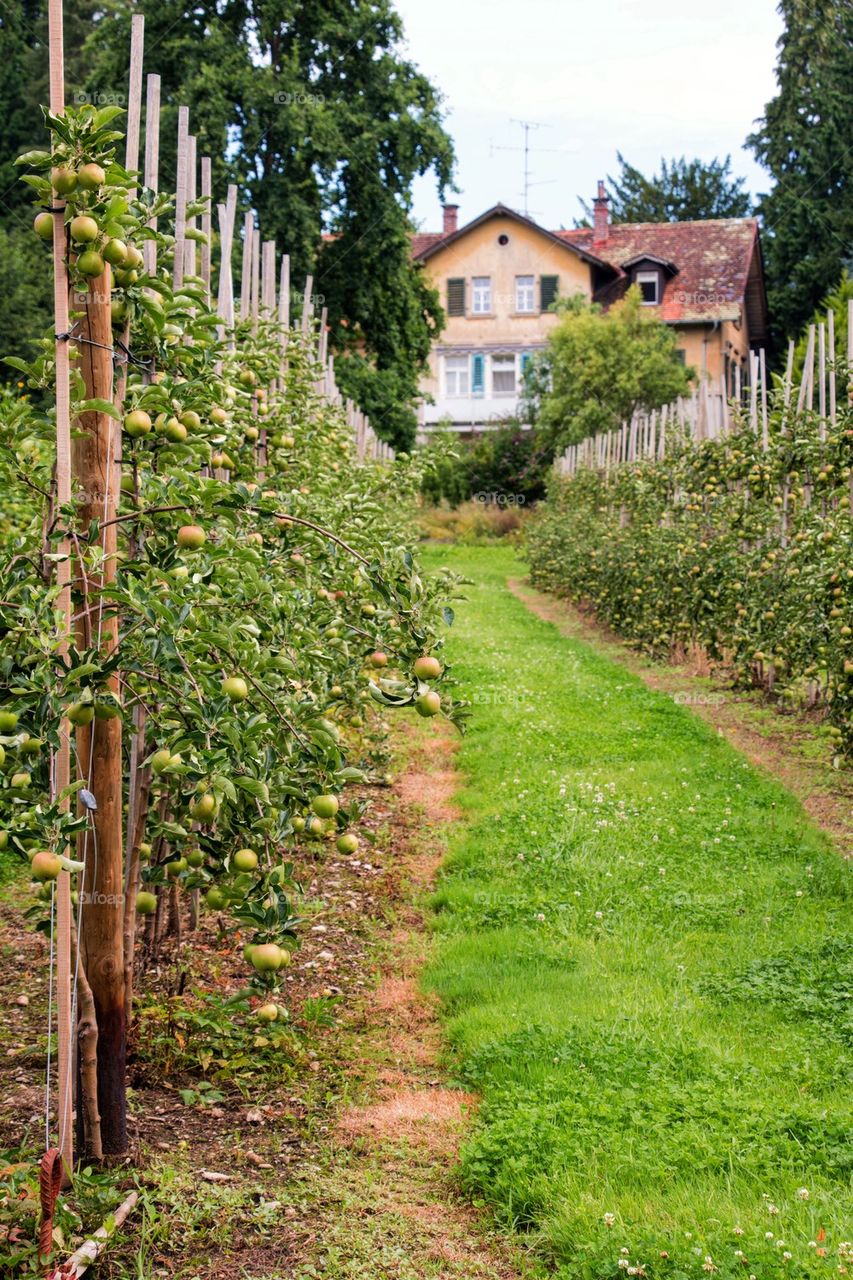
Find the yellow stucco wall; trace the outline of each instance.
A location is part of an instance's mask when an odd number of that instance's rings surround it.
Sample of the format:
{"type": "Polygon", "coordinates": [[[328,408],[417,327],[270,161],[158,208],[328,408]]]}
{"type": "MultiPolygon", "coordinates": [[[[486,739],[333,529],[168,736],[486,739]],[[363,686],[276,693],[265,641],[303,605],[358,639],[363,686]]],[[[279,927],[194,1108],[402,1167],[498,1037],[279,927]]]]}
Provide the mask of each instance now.
{"type": "MultiPolygon", "coordinates": [[[[449,316],[438,343],[439,348],[460,346],[466,349],[492,349],[505,342],[509,348],[542,345],[558,318],[554,314],[538,312],[515,314],[515,276],[535,276],[535,302],[539,306],[539,283],[541,275],[556,275],[559,281],[559,295],[565,297],[578,292],[591,296],[590,266],[573,253],[511,218],[497,215],[436,254],[425,263],[425,269],[446,308],[448,278],[464,278],[466,282],[466,316],[449,316]],[[472,314],[472,280],[473,276],[489,276],[492,283],[492,313],[487,316],[472,314]],[[500,245],[499,238],[504,233],[509,239],[506,245],[500,245]]],[[[424,389],[433,395],[437,393],[438,354],[433,350],[430,361],[431,377],[424,382],[424,389]]]]}

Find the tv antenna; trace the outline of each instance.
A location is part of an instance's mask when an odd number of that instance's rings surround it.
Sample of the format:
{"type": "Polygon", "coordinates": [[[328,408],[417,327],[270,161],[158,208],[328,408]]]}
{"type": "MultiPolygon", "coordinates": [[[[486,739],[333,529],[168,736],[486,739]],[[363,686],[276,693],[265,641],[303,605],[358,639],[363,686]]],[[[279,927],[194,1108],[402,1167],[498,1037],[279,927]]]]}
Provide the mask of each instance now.
{"type": "Polygon", "coordinates": [[[530,133],[541,128],[553,127],[541,122],[514,118],[510,118],[510,124],[518,125],[522,128],[524,137],[523,146],[509,146],[492,144],[492,151],[497,150],[523,152],[523,189],[521,193],[523,200],[523,212],[525,217],[530,217],[529,202],[529,194],[531,187],[550,184],[558,180],[554,179],[538,180],[534,181],[531,176],[530,157],[532,150],[538,154],[547,153],[552,153],[565,150],[564,148],[531,148],[530,141],[530,133]]]}

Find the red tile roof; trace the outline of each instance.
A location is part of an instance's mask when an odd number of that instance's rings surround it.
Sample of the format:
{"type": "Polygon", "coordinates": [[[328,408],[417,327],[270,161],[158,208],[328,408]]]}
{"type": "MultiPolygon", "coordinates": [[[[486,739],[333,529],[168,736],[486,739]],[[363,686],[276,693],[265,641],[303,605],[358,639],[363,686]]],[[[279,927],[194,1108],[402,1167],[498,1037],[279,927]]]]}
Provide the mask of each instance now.
{"type": "Polygon", "coordinates": [[[607,305],[623,294],[628,284],[628,277],[622,268],[647,256],[672,264],[678,270],[671,276],[667,272],[660,312],[661,318],[670,323],[687,323],[739,318],[741,306],[746,302],[750,272],[755,270],[759,225],[754,218],[664,223],[615,224],[609,227],[607,240],[593,242],[592,228],[556,232],[560,238],[577,247],[596,254],[619,272],[618,277],[598,291],[595,298],[607,305]]]}

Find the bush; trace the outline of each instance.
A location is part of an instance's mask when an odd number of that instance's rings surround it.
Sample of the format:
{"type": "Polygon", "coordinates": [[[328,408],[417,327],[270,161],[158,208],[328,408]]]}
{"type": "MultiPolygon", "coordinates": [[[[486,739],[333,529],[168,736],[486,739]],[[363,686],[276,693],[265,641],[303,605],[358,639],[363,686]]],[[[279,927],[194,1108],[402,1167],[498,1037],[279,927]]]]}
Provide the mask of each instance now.
{"type": "Polygon", "coordinates": [[[484,432],[471,442],[461,442],[448,430],[440,430],[433,433],[420,455],[423,472],[421,491],[427,501],[437,504],[444,501],[453,506],[473,498],[484,504],[508,507],[532,504],[545,497],[547,472],[553,460],[553,454],[536,431],[522,428],[516,421],[508,421],[497,429],[484,432]]]}

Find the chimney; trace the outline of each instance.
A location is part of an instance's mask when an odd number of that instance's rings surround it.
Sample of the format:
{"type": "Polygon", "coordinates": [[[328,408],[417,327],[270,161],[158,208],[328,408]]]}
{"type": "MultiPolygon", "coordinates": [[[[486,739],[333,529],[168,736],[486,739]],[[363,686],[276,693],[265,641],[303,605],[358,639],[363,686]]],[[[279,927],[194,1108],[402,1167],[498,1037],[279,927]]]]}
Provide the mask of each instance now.
{"type": "Polygon", "coordinates": [[[598,195],[593,202],[594,209],[593,228],[593,244],[605,243],[609,237],[609,199],[606,193],[603,180],[598,180],[598,195]]]}
{"type": "Polygon", "coordinates": [[[445,204],[443,207],[443,234],[446,236],[456,233],[458,224],[458,205],[454,204],[445,204]]]}

